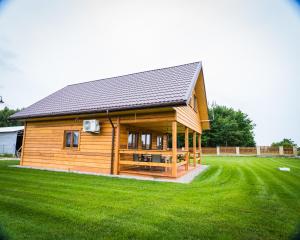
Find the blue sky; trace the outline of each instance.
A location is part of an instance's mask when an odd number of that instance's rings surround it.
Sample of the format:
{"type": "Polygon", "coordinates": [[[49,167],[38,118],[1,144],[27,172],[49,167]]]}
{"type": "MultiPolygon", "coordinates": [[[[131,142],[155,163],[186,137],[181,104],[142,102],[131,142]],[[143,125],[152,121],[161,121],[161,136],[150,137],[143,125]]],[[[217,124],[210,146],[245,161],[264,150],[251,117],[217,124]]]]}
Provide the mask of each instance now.
{"type": "Polygon", "coordinates": [[[261,145],[268,145],[285,137],[292,138],[300,145],[300,106],[299,101],[300,79],[300,12],[296,1],[278,0],[263,0],[244,1],[238,0],[218,1],[163,1],[74,1],[69,0],[35,1],[6,1],[0,5],[0,94],[4,98],[6,106],[14,108],[27,106],[68,84],[191,62],[201,60],[203,61],[208,100],[245,111],[256,124],[255,134],[257,143],[261,145]]]}

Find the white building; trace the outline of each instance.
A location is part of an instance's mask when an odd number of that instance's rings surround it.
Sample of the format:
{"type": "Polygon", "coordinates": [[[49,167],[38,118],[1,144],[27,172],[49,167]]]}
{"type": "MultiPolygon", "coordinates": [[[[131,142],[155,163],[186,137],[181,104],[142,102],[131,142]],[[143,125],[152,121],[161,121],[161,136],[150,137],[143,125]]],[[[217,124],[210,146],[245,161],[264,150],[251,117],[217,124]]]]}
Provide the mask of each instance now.
{"type": "Polygon", "coordinates": [[[4,127],[0,128],[0,154],[14,154],[19,150],[22,145],[22,141],[23,137],[24,126],[18,126],[14,127],[4,127]]]}

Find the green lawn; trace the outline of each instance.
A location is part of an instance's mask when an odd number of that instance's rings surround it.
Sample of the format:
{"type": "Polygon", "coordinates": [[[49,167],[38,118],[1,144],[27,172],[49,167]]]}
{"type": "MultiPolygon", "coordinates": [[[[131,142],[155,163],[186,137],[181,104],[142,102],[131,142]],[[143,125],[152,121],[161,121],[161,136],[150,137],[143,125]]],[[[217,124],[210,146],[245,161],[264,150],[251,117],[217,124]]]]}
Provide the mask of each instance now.
{"type": "Polygon", "coordinates": [[[0,223],[2,229],[10,239],[167,239],[268,239],[288,239],[300,228],[300,159],[240,157],[207,157],[203,161],[211,167],[190,184],[180,184],[143,181],[53,172],[26,169],[8,168],[9,164],[17,164],[17,161],[0,161],[0,223]],[[290,167],[292,172],[281,172],[276,169],[281,166],[290,167]]]}

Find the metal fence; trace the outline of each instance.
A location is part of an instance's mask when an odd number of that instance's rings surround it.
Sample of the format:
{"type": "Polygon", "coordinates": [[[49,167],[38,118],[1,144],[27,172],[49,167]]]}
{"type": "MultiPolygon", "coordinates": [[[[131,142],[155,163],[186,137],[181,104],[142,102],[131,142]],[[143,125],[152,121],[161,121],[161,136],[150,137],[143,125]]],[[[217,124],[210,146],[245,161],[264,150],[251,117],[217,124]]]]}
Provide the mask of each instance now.
{"type": "Polygon", "coordinates": [[[297,148],[295,147],[285,147],[281,146],[277,147],[268,146],[246,147],[226,147],[220,146],[222,147],[202,147],[201,151],[202,155],[229,156],[282,156],[297,156],[297,148]]]}

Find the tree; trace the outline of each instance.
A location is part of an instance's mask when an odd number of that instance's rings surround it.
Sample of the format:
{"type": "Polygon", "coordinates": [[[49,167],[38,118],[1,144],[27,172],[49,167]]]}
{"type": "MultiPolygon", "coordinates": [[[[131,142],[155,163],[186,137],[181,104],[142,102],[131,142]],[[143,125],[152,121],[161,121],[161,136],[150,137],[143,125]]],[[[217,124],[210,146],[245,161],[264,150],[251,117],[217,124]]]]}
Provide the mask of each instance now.
{"type": "Polygon", "coordinates": [[[255,146],[254,134],[253,130],[254,130],[255,125],[248,115],[239,110],[235,111],[233,108],[229,108],[225,106],[220,106],[218,105],[213,107],[209,107],[209,118],[213,120],[210,123],[210,130],[204,131],[202,135],[202,145],[207,147],[224,146],[238,146],[251,147],[255,146]]]}
{"type": "Polygon", "coordinates": [[[0,110],[0,127],[18,126],[24,125],[23,124],[23,123],[19,121],[15,120],[9,120],[9,117],[15,113],[19,111],[19,109],[14,110],[7,107],[6,107],[2,110],[0,110]]]}
{"type": "Polygon", "coordinates": [[[295,144],[293,140],[285,138],[281,141],[277,142],[273,142],[271,146],[274,147],[282,146],[285,147],[290,147],[297,146],[297,144],[295,144]]]}

